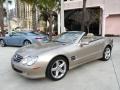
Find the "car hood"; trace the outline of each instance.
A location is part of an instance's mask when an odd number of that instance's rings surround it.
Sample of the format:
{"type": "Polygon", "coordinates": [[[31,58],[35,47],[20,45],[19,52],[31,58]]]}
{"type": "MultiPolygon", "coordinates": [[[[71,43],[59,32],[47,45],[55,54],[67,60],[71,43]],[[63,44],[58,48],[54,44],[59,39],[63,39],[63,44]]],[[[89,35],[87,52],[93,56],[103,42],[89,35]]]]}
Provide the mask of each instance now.
{"type": "Polygon", "coordinates": [[[24,56],[34,56],[42,54],[51,50],[54,50],[64,46],[65,45],[67,44],[53,42],[49,42],[51,43],[37,43],[23,47],[16,52],[16,53],[21,55],[24,56]]]}

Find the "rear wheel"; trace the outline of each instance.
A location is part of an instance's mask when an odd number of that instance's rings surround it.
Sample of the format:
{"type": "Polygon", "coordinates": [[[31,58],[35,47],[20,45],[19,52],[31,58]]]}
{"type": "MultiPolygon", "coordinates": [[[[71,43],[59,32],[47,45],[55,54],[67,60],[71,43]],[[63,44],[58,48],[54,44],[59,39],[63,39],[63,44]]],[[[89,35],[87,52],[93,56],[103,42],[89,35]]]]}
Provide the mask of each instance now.
{"type": "Polygon", "coordinates": [[[66,74],[68,70],[68,65],[67,60],[63,57],[57,57],[53,59],[49,64],[46,71],[46,76],[50,79],[54,81],[56,81],[62,79],[66,74]]]}
{"type": "Polygon", "coordinates": [[[5,46],[5,44],[4,40],[0,40],[0,46],[3,47],[5,46]]]}
{"type": "Polygon", "coordinates": [[[32,43],[28,40],[25,40],[23,44],[23,46],[26,46],[31,44],[32,43]]]}
{"type": "Polygon", "coordinates": [[[102,60],[104,61],[108,61],[110,59],[111,55],[111,48],[108,46],[104,49],[103,56],[102,60]]]}

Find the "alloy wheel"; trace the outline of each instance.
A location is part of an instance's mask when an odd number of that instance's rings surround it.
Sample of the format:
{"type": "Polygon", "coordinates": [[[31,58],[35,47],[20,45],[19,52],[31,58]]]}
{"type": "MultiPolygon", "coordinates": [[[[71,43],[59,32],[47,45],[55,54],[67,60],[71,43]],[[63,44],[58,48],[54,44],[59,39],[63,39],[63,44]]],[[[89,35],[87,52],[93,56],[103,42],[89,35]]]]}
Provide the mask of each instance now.
{"type": "Polygon", "coordinates": [[[51,69],[51,73],[54,78],[58,79],[62,77],[63,77],[66,72],[67,68],[66,69],[67,66],[65,61],[63,60],[57,60],[57,61],[53,63],[55,64],[53,64],[51,69]]]}
{"type": "Polygon", "coordinates": [[[68,70],[69,70],[69,63],[65,57],[59,56],[60,57],[56,57],[53,59],[51,61],[48,65],[46,70],[46,74],[47,78],[48,78],[54,81],[57,81],[61,79],[66,75],[68,70]]]}
{"type": "Polygon", "coordinates": [[[105,50],[104,55],[104,57],[107,61],[111,56],[111,51],[109,47],[108,46],[105,50]]]}

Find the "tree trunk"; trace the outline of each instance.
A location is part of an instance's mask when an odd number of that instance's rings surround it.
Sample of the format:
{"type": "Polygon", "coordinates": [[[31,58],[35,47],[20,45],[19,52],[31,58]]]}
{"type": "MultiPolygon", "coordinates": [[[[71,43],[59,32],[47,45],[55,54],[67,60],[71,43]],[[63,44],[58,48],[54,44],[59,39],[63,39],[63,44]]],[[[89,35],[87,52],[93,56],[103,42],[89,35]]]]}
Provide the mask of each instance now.
{"type": "Polygon", "coordinates": [[[81,31],[85,31],[85,21],[86,9],[86,1],[88,0],[83,0],[83,7],[82,18],[81,31]]]}
{"type": "Polygon", "coordinates": [[[4,36],[5,35],[4,28],[4,12],[3,7],[3,3],[0,3],[0,25],[1,35],[4,36]]]}
{"type": "Polygon", "coordinates": [[[19,8],[20,8],[19,4],[19,0],[16,0],[17,10],[16,14],[18,19],[20,19],[20,12],[19,8]]]}
{"type": "Polygon", "coordinates": [[[25,2],[23,2],[23,27],[26,28],[27,28],[26,21],[26,13],[25,10],[26,12],[25,7],[25,2]]]}
{"type": "Polygon", "coordinates": [[[32,23],[33,31],[37,31],[37,27],[36,20],[36,8],[35,3],[32,8],[32,23]]]}
{"type": "Polygon", "coordinates": [[[90,25],[87,25],[87,29],[88,33],[90,33],[89,29],[90,25]]]}
{"type": "Polygon", "coordinates": [[[50,14],[50,16],[48,20],[49,22],[49,38],[51,42],[52,39],[52,14],[50,14]]]}

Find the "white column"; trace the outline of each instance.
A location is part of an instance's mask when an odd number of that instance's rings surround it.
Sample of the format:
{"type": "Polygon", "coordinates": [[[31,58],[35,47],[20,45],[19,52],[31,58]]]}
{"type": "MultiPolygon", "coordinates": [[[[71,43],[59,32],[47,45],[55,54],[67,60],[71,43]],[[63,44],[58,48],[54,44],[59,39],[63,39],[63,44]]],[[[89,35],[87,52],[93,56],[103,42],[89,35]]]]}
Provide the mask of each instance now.
{"type": "Polygon", "coordinates": [[[106,19],[109,15],[110,14],[106,14],[104,8],[103,10],[103,14],[102,27],[102,36],[105,37],[106,31],[106,19]]]}
{"type": "Polygon", "coordinates": [[[99,35],[102,35],[102,26],[103,14],[103,10],[100,6],[100,12],[99,25],[99,35]]]}
{"type": "Polygon", "coordinates": [[[105,22],[106,24],[105,20],[106,22],[105,18],[106,20],[104,13],[103,16],[103,20],[102,24],[103,22],[102,27],[102,34],[103,38],[105,35],[105,25],[106,27],[105,22]]]}
{"type": "Polygon", "coordinates": [[[61,32],[65,32],[66,31],[64,27],[64,0],[61,0],[61,32]]]}
{"type": "Polygon", "coordinates": [[[61,32],[61,26],[60,28],[61,22],[60,17],[60,13],[58,13],[58,34],[62,33],[61,32]]]}
{"type": "Polygon", "coordinates": [[[106,21],[105,8],[103,6],[102,10],[103,8],[103,12],[102,23],[102,35],[104,38],[105,34],[106,21]]]}

